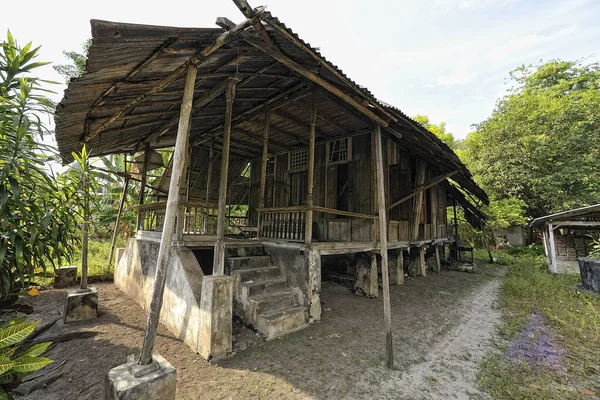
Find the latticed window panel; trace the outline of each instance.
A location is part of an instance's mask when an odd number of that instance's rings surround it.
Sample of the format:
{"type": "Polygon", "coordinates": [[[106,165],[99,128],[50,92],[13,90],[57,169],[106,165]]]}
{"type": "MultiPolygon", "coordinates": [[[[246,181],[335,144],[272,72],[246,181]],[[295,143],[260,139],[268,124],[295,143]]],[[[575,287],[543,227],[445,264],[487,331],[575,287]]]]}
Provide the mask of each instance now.
{"type": "Polygon", "coordinates": [[[346,161],[350,160],[350,138],[342,138],[329,143],[329,163],[333,163],[346,161]]]}
{"type": "Polygon", "coordinates": [[[307,169],[308,161],[308,148],[303,148],[294,150],[289,153],[289,171],[299,171],[307,169]]]}

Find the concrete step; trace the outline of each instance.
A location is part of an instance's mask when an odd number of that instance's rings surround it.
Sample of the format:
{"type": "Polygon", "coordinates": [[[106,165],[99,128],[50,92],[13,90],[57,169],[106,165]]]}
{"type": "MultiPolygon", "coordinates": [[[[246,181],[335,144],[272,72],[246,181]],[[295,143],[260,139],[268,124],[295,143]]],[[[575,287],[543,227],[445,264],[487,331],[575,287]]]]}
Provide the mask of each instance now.
{"type": "Polygon", "coordinates": [[[296,306],[288,308],[274,311],[258,315],[255,326],[261,333],[265,334],[268,340],[296,331],[308,326],[308,311],[306,307],[300,306],[296,306]]]}
{"type": "Polygon", "coordinates": [[[281,278],[264,280],[254,281],[247,281],[241,283],[242,291],[241,296],[249,298],[251,297],[269,292],[271,293],[276,292],[281,292],[289,289],[288,285],[285,279],[281,278]]]}
{"type": "Polygon", "coordinates": [[[225,260],[226,265],[226,269],[233,272],[234,271],[242,269],[254,268],[269,267],[271,266],[270,256],[244,256],[242,257],[230,257],[225,260]]]}
{"type": "Polygon", "coordinates": [[[250,281],[263,281],[271,279],[276,279],[280,276],[280,272],[278,267],[273,267],[272,266],[268,267],[254,268],[233,270],[232,276],[237,279],[242,283],[250,281]]]}
{"type": "Polygon", "coordinates": [[[261,315],[267,313],[292,307],[299,305],[298,294],[295,290],[286,290],[286,291],[275,293],[266,293],[250,297],[250,310],[255,315],[261,315]]]}

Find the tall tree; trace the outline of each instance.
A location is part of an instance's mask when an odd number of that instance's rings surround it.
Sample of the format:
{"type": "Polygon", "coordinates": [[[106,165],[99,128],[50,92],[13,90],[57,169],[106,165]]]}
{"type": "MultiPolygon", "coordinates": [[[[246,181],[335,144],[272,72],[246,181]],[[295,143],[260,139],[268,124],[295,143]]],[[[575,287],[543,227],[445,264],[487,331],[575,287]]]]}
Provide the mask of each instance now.
{"type": "Polygon", "coordinates": [[[74,51],[63,51],[63,55],[70,61],[66,64],[59,64],[52,67],[60,74],[68,81],[72,78],[75,78],[80,76],[84,73],[85,69],[88,51],[92,44],[92,39],[87,39],[82,45],[83,52],[79,53],[74,51]]]}
{"type": "Polygon", "coordinates": [[[475,132],[470,133],[465,141],[464,160],[478,180],[493,199],[516,198],[524,201],[529,217],[536,217],[571,208],[600,202],[600,98],[600,65],[595,63],[586,65],[580,62],[554,60],[538,66],[522,66],[510,73],[511,87],[506,95],[498,100],[494,111],[490,117],[478,125],[475,132]]]}
{"type": "Polygon", "coordinates": [[[438,125],[430,122],[429,117],[425,115],[416,115],[413,119],[418,122],[439,138],[448,145],[451,149],[456,150],[456,142],[454,137],[452,133],[446,131],[446,123],[442,122],[438,125]]]}

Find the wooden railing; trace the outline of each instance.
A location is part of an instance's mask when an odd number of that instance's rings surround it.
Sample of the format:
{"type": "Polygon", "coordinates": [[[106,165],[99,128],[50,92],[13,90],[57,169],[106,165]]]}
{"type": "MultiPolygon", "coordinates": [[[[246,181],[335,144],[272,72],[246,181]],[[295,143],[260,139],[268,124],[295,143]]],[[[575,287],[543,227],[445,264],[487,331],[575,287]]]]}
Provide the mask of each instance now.
{"type": "MultiPolygon", "coordinates": [[[[217,206],[213,204],[209,204],[201,202],[187,202],[179,202],[179,207],[180,211],[177,216],[183,216],[183,223],[181,227],[183,234],[212,235],[216,235],[217,215],[217,206]]],[[[156,202],[131,207],[137,210],[140,215],[138,230],[162,232],[166,206],[166,202],[156,202]]],[[[176,228],[180,225],[176,223],[176,228]]]]}
{"type": "Polygon", "coordinates": [[[258,209],[258,239],[279,239],[289,241],[305,241],[306,207],[302,206],[293,206],[291,207],[258,209]]]}
{"type": "Polygon", "coordinates": [[[217,205],[198,202],[180,202],[180,207],[183,211],[183,234],[202,235],[216,235],[217,225],[217,205]]]}

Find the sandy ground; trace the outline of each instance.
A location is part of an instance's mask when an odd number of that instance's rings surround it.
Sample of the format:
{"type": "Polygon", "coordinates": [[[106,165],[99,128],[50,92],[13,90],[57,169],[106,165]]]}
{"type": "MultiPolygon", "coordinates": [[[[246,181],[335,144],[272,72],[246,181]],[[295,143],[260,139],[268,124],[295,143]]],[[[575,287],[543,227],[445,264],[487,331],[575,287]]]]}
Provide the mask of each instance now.
{"type": "MultiPolygon", "coordinates": [[[[348,288],[336,283],[324,282],[322,297],[324,311],[322,320],[302,331],[268,342],[263,342],[247,329],[238,330],[235,346],[237,353],[229,359],[213,363],[206,362],[161,326],[155,349],[175,366],[178,372],[177,399],[411,399],[486,398],[478,389],[476,379],[479,361],[488,350],[499,318],[495,305],[502,270],[484,264],[473,274],[450,271],[431,273],[425,278],[407,279],[404,285],[391,287],[391,298],[396,370],[385,369],[385,342],[382,299],[368,299],[352,294],[348,288]]],[[[103,399],[103,380],[107,371],[125,362],[127,355],[139,353],[147,317],[142,309],[110,283],[96,284],[100,294],[100,311],[98,319],[88,322],[64,325],[59,321],[40,336],[54,338],[74,333],[76,338],[58,343],[50,350],[50,356],[55,362],[39,372],[40,376],[21,385],[15,394],[17,399],[71,400],[70,399],[103,399]]],[[[45,324],[59,318],[62,312],[64,291],[50,290],[35,298],[24,300],[33,304],[38,318],[45,324]]]]}

